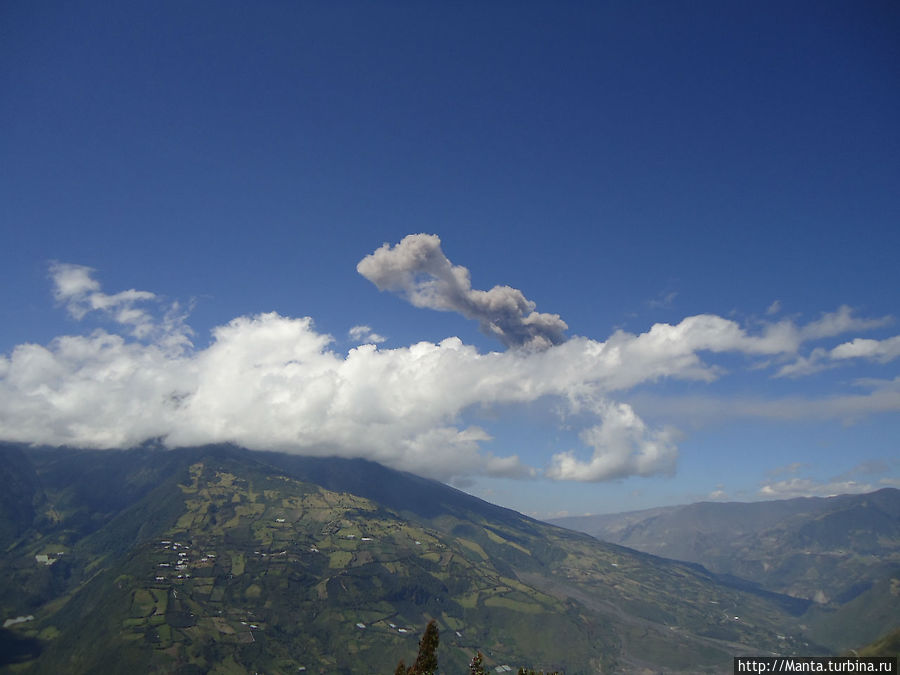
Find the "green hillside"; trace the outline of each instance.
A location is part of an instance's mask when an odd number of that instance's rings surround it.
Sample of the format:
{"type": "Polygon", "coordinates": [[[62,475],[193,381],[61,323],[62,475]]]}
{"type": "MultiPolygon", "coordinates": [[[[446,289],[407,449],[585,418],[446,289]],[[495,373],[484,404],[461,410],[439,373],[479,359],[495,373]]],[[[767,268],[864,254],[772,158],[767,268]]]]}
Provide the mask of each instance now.
{"type": "Polygon", "coordinates": [[[865,657],[889,657],[900,658],[900,627],[883,636],[877,640],[870,644],[849,653],[865,657]]]}
{"type": "Polygon", "coordinates": [[[807,599],[813,603],[801,622],[813,639],[838,651],[868,642],[900,625],[900,490],[887,488],[868,494],[749,503],[707,503],[604,516],[557,519],[554,523],[583,531],[599,538],[658,555],[698,563],[717,573],[743,579],[771,591],[807,599]]]}
{"type": "Polygon", "coordinates": [[[785,597],[748,592],[723,584],[701,568],[640,553],[533,520],[436,483],[366,462],[301,458],[222,447],[169,451],[147,449],[127,452],[26,451],[6,446],[1,452],[17,458],[9,480],[40,487],[31,522],[19,522],[1,560],[0,615],[8,624],[0,635],[9,672],[299,673],[385,673],[414,651],[422,627],[433,618],[441,630],[440,662],[443,672],[463,672],[475,651],[483,652],[486,666],[526,667],[567,672],[718,672],[729,669],[734,654],[826,652],[799,634],[794,614],[806,607],[785,597]]]}

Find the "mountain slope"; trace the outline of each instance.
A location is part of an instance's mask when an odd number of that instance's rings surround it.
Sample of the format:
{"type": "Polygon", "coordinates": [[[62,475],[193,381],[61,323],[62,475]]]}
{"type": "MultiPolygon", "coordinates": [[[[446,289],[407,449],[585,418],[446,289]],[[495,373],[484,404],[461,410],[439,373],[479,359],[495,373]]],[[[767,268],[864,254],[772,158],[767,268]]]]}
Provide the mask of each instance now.
{"type": "Polygon", "coordinates": [[[825,650],[805,645],[791,614],[803,609],[785,598],[740,590],[723,584],[701,568],[640,553],[533,520],[437,483],[360,460],[310,459],[220,446],[177,451],[141,450],[127,452],[27,451],[36,483],[45,499],[31,521],[16,524],[19,535],[0,559],[2,617],[23,617],[1,636],[21,641],[12,668],[26,672],[298,672],[392,672],[396,662],[414,652],[418,633],[429,619],[437,619],[441,632],[440,661],[447,672],[461,672],[476,649],[484,652],[488,666],[505,664],[577,672],[710,672],[729,671],[734,654],[825,650]]]}
{"type": "Polygon", "coordinates": [[[554,523],[582,531],[602,539],[651,553],[701,564],[717,573],[749,580],[768,590],[811,600],[816,603],[804,620],[816,638],[838,649],[870,641],[900,624],[900,490],[888,488],[869,494],[750,503],[707,503],[603,516],[555,519],[554,523]]]}
{"type": "Polygon", "coordinates": [[[900,629],[896,629],[890,633],[881,637],[873,643],[852,651],[849,653],[866,657],[879,656],[893,657],[896,658],[900,657],[900,629]]]}

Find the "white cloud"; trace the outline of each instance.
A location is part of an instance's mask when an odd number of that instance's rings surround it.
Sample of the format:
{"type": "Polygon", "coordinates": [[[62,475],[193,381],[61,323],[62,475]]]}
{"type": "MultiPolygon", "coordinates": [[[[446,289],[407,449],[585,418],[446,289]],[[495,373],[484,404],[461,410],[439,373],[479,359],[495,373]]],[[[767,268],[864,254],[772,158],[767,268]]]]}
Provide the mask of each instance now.
{"type": "Polygon", "coordinates": [[[865,358],[885,363],[900,357],[900,335],[880,341],[872,339],[857,338],[849,342],[841,344],[831,350],[830,355],[831,359],[842,359],[865,358]]]}
{"type": "MultiPolygon", "coordinates": [[[[381,338],[366,325],[353,326],[349,337],[367,342],[345,352],[336,351],[332,337],[317,331],[311,318],[290,318],[273,313],[239,317],[214,329],[208,347],[194,348],[180,307],[144,290],[105,294],[90,268],[60,263],[51,268],[55,297],[76,319],[104,318],[106,327],[85,335],[59,337],[46,345],[22,344],[0,359],[0,440],[103,448],[130,447],[155,437],[172,447],[220,442],[313,455],[361,456],[446,481],[484,474],[528,479],[539,472],[515,455],[492,455],[490,433],[467,422],[467,412],[475,408],[544,402],[578,416],[584,448],[552,454],[544,475],[557,480],[595,481],[673,472],[678,455],[676,430],[649,427],[631,406],[612,398],[637,386],[666,378],[710,382],[725,372],[705,359],[722,352],[777,358],[794,354],[806,335],[821,336],[847,326],[864,325],[843,308],[803,328],[786,319],[749,330],[734,321],[713,315],[690,316],[675,324],[656,324],[639,335],[618,330],[604,342],[580,336],[562,341],[563,324],[553,315],[537,315],[518,290],[503,287],[477,292],[468,285],[468,272],[444,258],[437,238],[419,234],[392,248],[384,246],[359,264],[380,287],[398,289],[420,306],[454,309],[488,323],[496,309],[501,339],[508,344],[543,348],[483,353],[455,338],[388,349],[375,345],[381,338]],[[532,314],[507,312],[509,299],[532,314]]],[[[818,399],[747,400],[685,399],[662,406],[683,406],[684,420],[710,417],[849,418],[900,408],[900,388],[883,385],[864,395],[818,399]]],[[[654,412],[653,399],[641,410],[654,412]]]]}
{"type": "Polygon", "coordinates": [[[92,278],[93,269],[85,266],[57,262],[52,264],[50,268],[50,276],[54,284],[54,296],[56,300],[67,305],[68,311],[80,320],[88,310],[78,300],[87,298],[91,295],[100,292],[100,284],[92,278]]]}
{"type": "Polygon", "coordinates": [[[795,474],[812,468],[807,464],[796,463],[769,471],[765,480],[761,483],[758,494],[766,499],[787,499],[801,497],[829,497],[844,494],[857,494],[871,492],[882,487],[896,484],[899,480],[894,477],[882,475],[891,471],[890,463],[883,460],[870,460],[862,462],[839,474],[823,480],[795,475],[788,477],[779,477],[785,474],[795,474]],[[884,476],[877,480],[873,479],[878,476],[884,476]],[[866,476],[871,480],[861,480],[866,476]]]}
{"type": "Polygon", "coordinates": [[[176,411],[172,403],[173,395],[193,389],[195,376],[189,360],[180,358],[156,346],[130,342],[101,330],[86,337],[68,336],[55,339],[48,347],[28,343],[16,347],[9,358],[0,357],[0,435],[3,439],[55,445],[67,444],[92,447],[132,446],[152,437],[163,435],[176,424],[176,411]]]}
{"type": "Polygon", "coordinates": [[[372,331],[371,327],[367,325],[355,325],[348,332],[348,336],[354,341],[362,343],[370,343],[379,344],[384,342],[388,339],[372,331]]]}
{"type": "Polygon", "coordinates": [[[100,291],[100,285],[92,276],[94,269],[84,266],[62,263],[55,263],[51,266],[50,274],[55,286],[54,297],[65,306],[68,312],[76,319],[82,319],[88,312],[97,310],[107,313],[111,318],[119,323],[133,326],[138,333],[143,332],[142,327],[152,320],[147,313],[135,307],[136,303],[157,298],[154,294],[146,291],[128,290],[112,295],[108,295],[100,291]]]}
{"type": "Polygon", "coordinates": [[[820,347],[815,349],[806,357],[800,356],[794,361],[783,366],[776,372],[775,377],[791,377],[793,378],[810,375],[836,366],[836,364],[827,362],[828,351],[820,347]]]}
{"type": "Polygon", "coordinates": [[[831,337],[853,331],[864,331],[882,327],[892,322],[892,318],[888,316],[870,319],[855,317],[852,310],[849,306],[843,305],[837,311],[823,314],[819,319],[804,326],[801,330],[802,340],[812,340],[831,337]]]}
{"type": "Polygon", "coordinates": [[[50,265],[50,276],[54,286],[54,297],[74,319],[81,320],[90,312],[99,312],[109,320],[129,328],[132,336],[142,340],[153,339],[171,349],[181,349],[189,346],[191,332],[184,322],[185,315],[176,301],[164,309],[162,318],[156,318],[152,308],[148,308],[146,303],[159,300],[158,296],[151,292],[131,289],[110,295],[102,293],[100,283],[93,278],[94,269],[80,265],[56,262],[50,265]]]}
{"type": "Polygon", "coordinates": [[[795,396],[765,399],[756,397],[716,397],[704,395],[687,395],[676,397],[662,397],[646,394],[632,396],[629,400],[647,415],[680,420],[681,424],[699,427],[739,419],[758,419],[789,422],[816,420],[838,420],[849,425],[869,415],[900,412],[900,390],[885,387],[866,394],[836,394],[814,398],[795,396]]]}
{"type": "Polygon", "coordinates": [[[878,489],[875,485],[850,480],[821,482],[806,478],[793,478],[788,480],[775,481],[765,484],[759,489],[759,494],[765,498],[780,499],[786,499],[800,497],[828,497],[843,494],[865,493],[878,489]]]}
{"type": "Polygon", "coordinates": [[[647,476],[660,473],[673,474],[678,453],[675,443],[677,433],[671,429],[654,431],[649,429],[628,404],[602,402],[597,411],[602,423],[581,431],[580,438],[585,444],[593,448],[593,454],[589,461],[579,460],[572,451],[554,454],[545,475],[553,479],[593,482],[615,479],[633,475],[647,476]]]}
{"type": "MultiPolygon", "coordinates": [[[[832,312],[824,313],[816,320],[798,327],[792,321],[782,321],[777,324],[766,324],[766,330],[773,336],[777,334],[780,339],[783,353],[788,355],[799,350],[805,342],[816,341],[854,331],[865,331],[885,326],[894,320],[889,316],[878,318],[863,318],[855,316],[852,308],[845,305],[832,312]]],[[[797,355],[792,363],[788,363],[778,370],[774,377],[796,377],[810,375],[835,366],[829,359],[835,359],[834,354],[823,347],[814,347],[808,356],[797,355]]]]}
{"type": "Polygon", "coordinates": [[[773,315],[778,313],[781,309],[781,302],[776,299],[769,306],[766,310],[766,315],[773,315]]]}
{"type": "MultiPolygon", "coordinates": [[[[89,335],[60,337],[46,346],[20,345],[7,357],[0,357],[0,438],[41,444],[123,448],[157,437],[172,447],[230,441],[252,448],[325,455],[366,456],[386,464],[443,479],[483,473],[526,478],[535,472],[513,456],[496,458],[481,449],[490,440],[484,430],[460,423],[463,411],[476,405],[532,402],[550,395],[573,407],[599,392],[666,375],[695,377],[696,359],[673,359],[665,348],[654,352],[636,336],[619,335],[607,345],[579,337],[541,352],[481,352],[455,338],[389,350],[366,344],[342,354],[331,349],[331,337],[317,332],[310,318],[293,319],[273,313],[236,319],[215,329],[209,347],[178,352],[98,330],[89,335]]],[[[617,475],[631,469],[644,475],[669,460],[675,445],[635,421],[629,438],[642,444],[617,475]],[[658,442],[662,458],[654,457],[651,442],[658,442]]],[[[597,450],[617,426],[610,412],[609,421],[584,433],[585,442],[597,450]]]]}
{"type": "Polygon", "coordinates": [[[830,350],[820,347],[815,348],[807,357],[799,357],[793,362],[785,365],[776,373],[776,377],[795,377],[808,375],[828,369],[837,367],[852,359],[866,359],[882,363],[886,363],[900,357],[900,335],[883,340],[856,338],[851,341],[840,344],[830,350]]]}

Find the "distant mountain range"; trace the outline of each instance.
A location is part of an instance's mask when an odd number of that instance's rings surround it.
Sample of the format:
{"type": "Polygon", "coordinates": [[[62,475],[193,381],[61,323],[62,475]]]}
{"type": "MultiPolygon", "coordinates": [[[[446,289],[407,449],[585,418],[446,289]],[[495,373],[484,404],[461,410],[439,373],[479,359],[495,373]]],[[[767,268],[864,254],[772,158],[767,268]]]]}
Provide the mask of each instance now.
{"type": "Polygon", "coordinates": [[[601,539],[660,556],[697,563],[718,574],[747,580],[766,590],[812,600],[815,604],[802,620],[818,639],[841,649],[863,644],[900,625],[900,490],[887,488],[867,494],[745,503],[702,503],[609,515],[560,518],[551,522],[601,539]]]}
{"type": "MultiPolygon", "coordinates": [[[[216,446],[171,451],[148,448],[124,451],[50,450],[1,445],[0,454],[0,669],[24,673],[298,673],[388,673],[415,654],[419,633],[434,618],[441,632],[438,654],[442,673],[462,672],[477,649],[492,670],[503,665],[576,673],[621,672],[633,673],[730,672],[735,654],[829,654],[843,647],[821,620],[822,609],[808,598],[788,596],[744,580],[713,573],[696,564],[664,559],[525,517],[438,483],[362,460],[318,459],[216,446]]],[[[833,532],[808,529],[810,551],[833,544],[815,539],[833,532]]],[[[880,572],[860,598],[883,582],[880,572]]]]}

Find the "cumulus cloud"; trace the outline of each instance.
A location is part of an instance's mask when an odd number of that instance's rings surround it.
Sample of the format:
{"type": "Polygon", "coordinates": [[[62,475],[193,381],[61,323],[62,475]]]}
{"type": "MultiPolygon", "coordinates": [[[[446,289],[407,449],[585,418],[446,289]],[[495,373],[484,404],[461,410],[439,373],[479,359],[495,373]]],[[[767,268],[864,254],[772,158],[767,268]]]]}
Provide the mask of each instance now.
{"type": "Polygon", "coordinates": [[[230,441],[254,449],[271,449],[315,455],[365,456],[388,465],[439,478],[481,473],[520,477],[531,473],[515,456],[497,457],[480,452],[480,445],[490,438],[483,429],[457,424],[458,412],[475,399],[465,392],[465,384],[478,375],[461,373],[458,387],[444,387],[440,381],[453,379],[452,371],[474,358],[475,351],[452,339],[439,344],[424,343],[397,350],[378,351],[374,345],[362,345],[342,355],[330,349],[331,337],[317,332],[309,318],[291,319],[273,313],[239,318],[215,329],[209,347],[182,355],[98,330],[88,336],[62,336],[47,346],[21,345],[0,361],[0,438],[43,444],[109,448],[134,446],[149,438],[158,438],[171,447],[230,441]]]}
{"type": "Polygon", "coordinates": [[[886,363],[900,357],[900,335],[883,340],[879,340],[858,338],[840,345],[831,350],[830,358],[840,360],[858,358],[872,359],[881,363],[886,363]]]}
{"type": "Polygon", "coordinates": [[[102,292],[100,284],[94,277],[95,269],[85,266],[67,263],[53,262],[50,267],[54,297],[74,319],[81,320],[90,312],[98,312],[110,320],[127,328],[132,336],[142,340],[151,339],[165,343],[169,349],[180,349],[189,346],[191,332],[184,322],[186,316],[176,301],[164,308],[157,295],[151,292],[131,289],[110,295],[102,292]],[[162,310],[162,317],[156,316],[162,310]]]}
{"type": "MultiPolygon", "coordinates": [[[[658,323],[641,333],[616,331],[604,341],[577,336],[563,340],[564,323],[556,316],[535,313],[533,304],[515,289],[472,290],[467,270],[449,263],[436,236],[412,235],[393,248],[386,245],[359,263],[360,271],[380,288],[401,292],[416,306],[453,310],[476,319],[514,349],[483,353],[455,338],[384,349],[369,326],[355,325],[348,334],[361,345],[339,352],[332,337],[317,330],[311,317],[295,318],[272,313],[238,317],[214,329],[208,347],[194,348],[182,311],[146,290],[105,294],[90,267],[56,263],[51,269],[54,297],[75,319],[101,318],[103,327],[86,334],[62,336],[45,345],[22,344],[0,358],[0,440],[103,448],[130,447],[155,438],[172,447],[230,441],[251,448],[319,455],[366,457],[391,466],[447,481],[480,475],[528,478],[541,474],[555,480],[596,481],[674,472],[678,454],[676,429],[650,426],[637,414],[655,411],[651,401],[636,407],[614,400],[635,387],[665,379],[711,382],[725,373],[709,359],[723,352],[780,359],[795,354],[805,338],[863,324],[844,309],[818,319],[812,329],[785,320],[749,328],[715,315],[690,316],[674,324],[658,323]],[[473,409],[538,403],[560,409],[579,424],[581,447],[554,453],[545,467],[527,465],[517,455],[494,453],[490,431],[469,422],[473,409]]],[[[900,410],[900,388],[885,383],[865,395],[816,400],[747,401],[683,400],[686,420],[697,414],[799,418],[870,414],[882,410],[900,410]]]]}
{"type": "MultiPolygon", "coordinates": [[[[325,455],[365,456],[388,465],[443,479],[480,474],[520,477],[534,476],[536,469],[523,465],[516,456],[495,456],[481,449],[491,438],[484,429],[460,423],[462,412],[476,405],[532,402],[548,395],[575,404],[595,390],[616,388],[626,382],[674,372],[668,357],[644,354],[631,376],[622,380],[617,353],[629,351],[621,336],[608,352],[603,344],[581,338],[542,352],[495,352],[484,354],[452,337],[438,343],[423,342],[396,349],[380,349],[374,344],[361,345],[343,354],[331,349],[332,338],[316,331],[311,318],[290,318],[273,313],[237,318],[214,330],[210,346],[181,354],[99,330],[87,336],[64,336],[46,345],[21,345],[0,360],[0,439],[45,444],[108,448],[133,446],[149,438],[158,438],[171,447],[230,441],[251,448],[325,455]]],[[[621,454],[624,442],[652,442],[655,437],[632,412],[631,432],[621,431],[621,411],[609,409],[601,426],[586,430],[583,440],[597,452],[606,441],[617,443],[613,451],[621,454]]],[[[647,446],[615,473],[621,475],[631,467],[643,475],[663,465],[647,446]]],[[[663,445],[663,454],[670,458],[672,449],[663,445]]],[[[566,478],[566,474],[554,470],[553,477],[566,478]]]]}
{"type": "Polygon", "coordinates": [[[786,355],[794,355],[794,361],[780,368],[775,377],[796,377],[815,373],[833,366],[828,361],[830,354],[826,348],[820,346],[813,349],[807,357],[797,353],[805,343],[817,341],[854,331],[867,331],[887,325],[893,321],[892,317],[868,318],[856,316],[853,309],[845,305],[832,312],[823,313],[819,318],[804,325],[798,325],[789,320],[764,324],[764,329],[773,341],[777,341],[781,352],[786,355]]]}
{"type": "Polygon", "coordinates": [[[821,347],[813,349],[807,357],[801,356],[791,363],[785,365],[776,373],[776,377],[795,377],[808,375],[839,366],[853,359],[864,359],[882,363],[886,363],[900,357],[900,335],[891,338],[880,340],[861,338],[856,338],[851,341],[843,343],[829,350],[821,347]]]}
{"type": "Polygon", "coordinates": [[[891,482],[893,478],[874,479],[892,471],[889,463],[883,460],[874,459],[862,461],[843,472],[824,480],[802,476],[803,472],[807,474],[814,467],[809,464],[796,462],[768,471],[765,480],[761,483],[758,494],[766,499],[786,499],[800,497],[827,497],[841,494],[862,493],[869,492],[891,482]]]}
{"type": "Polygon", "coordinates": [[[394,246],[386,244],[360,261],[357,267],[358,272],[382,290],[398,293],[416,307],[458,312],[467,318],[477,320],[483,333],[498,338],[505,346],[539,349],[564,342],[567,325],[558,315],[535,312],[535,303],[527,299],[520,290],[507,286],[496,286],[487,291],[472,288],[468,269],[451,263],[442,251],[439,236],[424,234],[410,234],[394,246]]]}
{"type": "Polygon", "coordinates": [[[794,478],[786,480],[776,481],[765,484],[759,490],[760,496],[769,499],[786,499],[800,497],[827,497],[845,494],[865,493],[878,489],[876,485],[851,480],[843,481],[830,481],[822,482],[806,478],[794,478]]]}
{"type": "Polygon", "coordinates": [[[355,325],[348,332],[348,336],[354,341],[362,343],[370,343],[379,344],[384,342],[388,339],[372,331],[371,327],[367,325],[355,325]]]}
{"type": "Polygon", "coordinates": [[[593,453],[589,461],[579,460],[572,451],[554,454],[546,475],[552,479],[594,482],[615,479],[633,475],[646,476],[660,473],[673,474],[678,453],[675,442],[677,434],[672,428],[654,431],[648,428],[629,405],[604,401],[598,407],[597,413],[602,422],[581,432],[580,437],[585,444],[593,448],[593,453]]]}
{"type": "Polygon", "coordinates": [[[728,499],[729,496],[723,485],[720,484],[716,486],[716,489],[709,493],[706,498],[707,500],[722,501],[728,499]]]}

